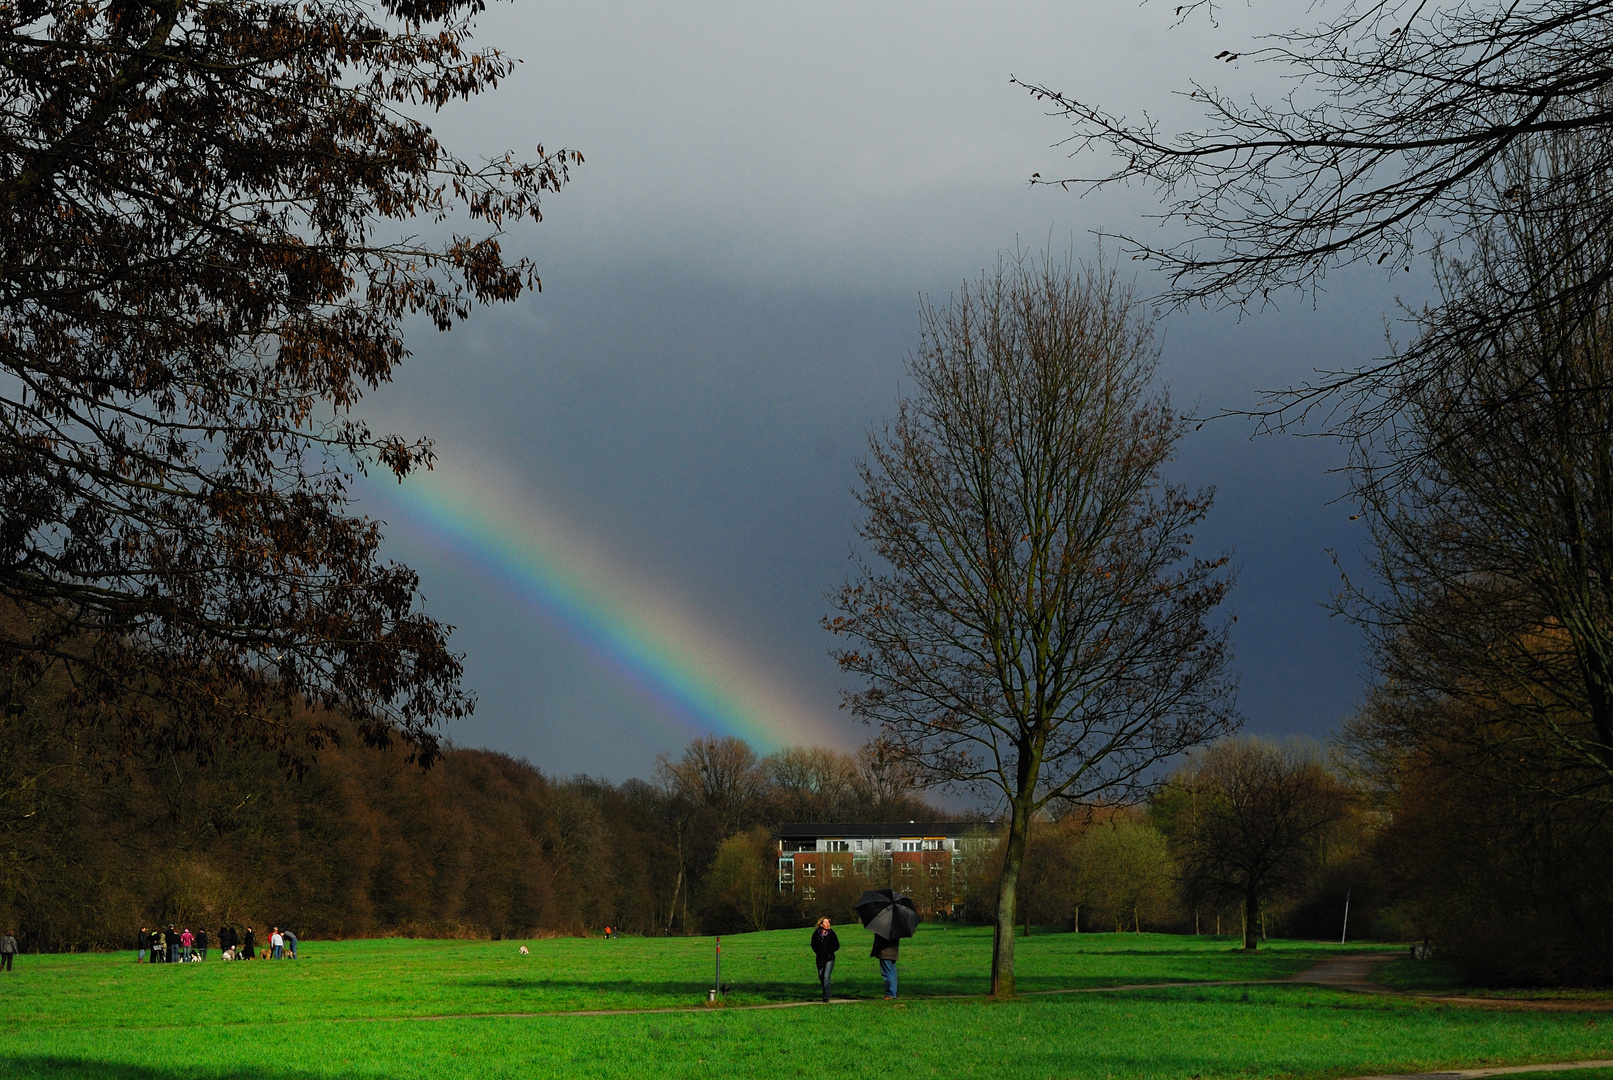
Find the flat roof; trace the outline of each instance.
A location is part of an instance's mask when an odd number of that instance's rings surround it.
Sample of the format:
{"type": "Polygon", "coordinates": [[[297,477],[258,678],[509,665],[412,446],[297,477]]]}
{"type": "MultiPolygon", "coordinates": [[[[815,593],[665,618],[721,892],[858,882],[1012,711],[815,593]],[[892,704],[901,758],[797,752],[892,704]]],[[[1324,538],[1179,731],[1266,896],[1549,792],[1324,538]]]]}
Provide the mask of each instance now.
{"type": "Polygon", "coordinates": [[[903,822],[783,823],[776,828],[780,839],[800,840],[805,839],[860,837],[886,839],[924,837],[960,838],[972,832],[992,827],[996,822],[964,821],[911,821],[903,822]]]}

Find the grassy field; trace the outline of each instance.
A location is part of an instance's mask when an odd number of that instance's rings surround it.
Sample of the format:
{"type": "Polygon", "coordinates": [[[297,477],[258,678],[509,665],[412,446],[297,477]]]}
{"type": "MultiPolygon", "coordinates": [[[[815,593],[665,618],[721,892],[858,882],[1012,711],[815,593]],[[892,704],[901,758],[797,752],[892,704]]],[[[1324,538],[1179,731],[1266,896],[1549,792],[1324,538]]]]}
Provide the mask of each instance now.
{"type": "MultiPolygon", "coordinates": [[[[1613,1057],[1613,1015],[1489,1010],[1349,994],[1295,985],[1207,986],[1034,996],[1008,1004],[982,1001],[991,938],[980,928],[925,927],[903,950],[901,1003],[883,1003],[866,933],[844,928],[837,994],[867,999],[853,1004],[753,1010],[730,1008],[604,1016],[568,1015],[589,1010],[678,1008],[703,1001],[712,976],[712,939],[562,939],[528,943],[532,955],[519,956],[516,942],[305,942],[296,962],[136,967],[129,955],[23,956],[14,975],[0,977],[0,1076],[154,1080],[286,1080],[391,1077],[700,1077],[889,1076],[1110,1078],[1329,1077],[1483,1064],[1613,1057]]],[[[1251,957],[1236,951],[1230,939],[1050,934],[1019,940],[1022,990],[1049,990],[1151,983],[1274,979],[1299,971],[1339,947],[1279,942],[1251,957]]],[[[815,990],[805,930],[735,936],[722,942],[730,1005],[801,1001],[815,990]]]]}

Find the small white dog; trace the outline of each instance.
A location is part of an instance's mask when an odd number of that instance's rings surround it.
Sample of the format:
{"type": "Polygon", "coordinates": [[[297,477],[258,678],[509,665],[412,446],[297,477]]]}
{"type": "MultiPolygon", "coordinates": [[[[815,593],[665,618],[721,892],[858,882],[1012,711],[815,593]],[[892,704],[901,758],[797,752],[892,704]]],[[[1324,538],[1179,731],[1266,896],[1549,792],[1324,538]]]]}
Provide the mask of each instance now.
{"type": "Polygon", "coordinates": [[[527,946],[523,945],[519,947],[519,953],[522,955],[529,955],[529,950],[527,946]]]}

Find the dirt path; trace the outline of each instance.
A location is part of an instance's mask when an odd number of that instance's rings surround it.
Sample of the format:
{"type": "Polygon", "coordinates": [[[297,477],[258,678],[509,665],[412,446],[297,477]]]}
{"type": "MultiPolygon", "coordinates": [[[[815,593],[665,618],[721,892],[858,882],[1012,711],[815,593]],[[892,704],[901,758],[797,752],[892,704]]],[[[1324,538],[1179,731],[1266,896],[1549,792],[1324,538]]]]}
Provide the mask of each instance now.
{"type": "Polygon", "coordinates": [[[1389,1074],[1352,1078],[1350,1080],[1472,1080],[1485,1077],[1518,1074],[1567,1071],[1584,1069],[1613,1067],[1613,1060],[1582,1060],[1567,1062],[1538,1064],[1403,1074],[1389,1074]]]}
{"type": "Polygon", "coordinates": [[[1397,953],[1354,953],[1330,957],[1290,977],[1284,981],[1307,983],[1331,988],[1365,993],[1392,994],[1401,993],[1373,981],[1370,974],[1379,964],[1399,958],[1404,954],[1397,953]]]}
{"type": "MultiPolygon", "coordinates": [[[[1613,1011],[1613,1000],[1576,1000],[1487,997],[1471,995],[1440,995],[1397,990],[1372,981],[1371,974],[1375,966],[1405,955],[1397,953],[1358,953],[1327,958],[1286,980],[1353,992],[1403,997],[1430,1003],[1455,1004],[1484,1008],[1543,1011],[1596,1012],[1613,1011]]],[[[1471,1076],[1490,1075],[1480,1070],[1471,1076]]]]}

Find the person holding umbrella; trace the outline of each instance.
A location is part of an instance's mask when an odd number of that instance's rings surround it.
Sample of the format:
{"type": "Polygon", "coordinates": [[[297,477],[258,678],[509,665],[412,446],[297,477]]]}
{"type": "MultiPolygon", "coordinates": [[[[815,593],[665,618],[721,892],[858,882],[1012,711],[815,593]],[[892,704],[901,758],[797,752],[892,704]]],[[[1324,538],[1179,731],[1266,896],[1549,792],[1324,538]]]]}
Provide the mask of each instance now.
{"type": "Polygon", "coordinates": [[[855,907],[863,923],[875,936],[870,956],[879,960],[881,973],[886,989],[885,999],[894,1000],[898,995],[897,965],[900,938],[913,936],[919,921],[919,915],[911,899],[890,889],[866,891],[855,907]]]}
{"type": "Polygon", "coordinates": [[[836,953],[840,945],[829,918],[825,917],[820,919],[811,936],[811,946],[814,951],[823,1001],[829,1003],[831,995],[831,979],[836,953]]]}

